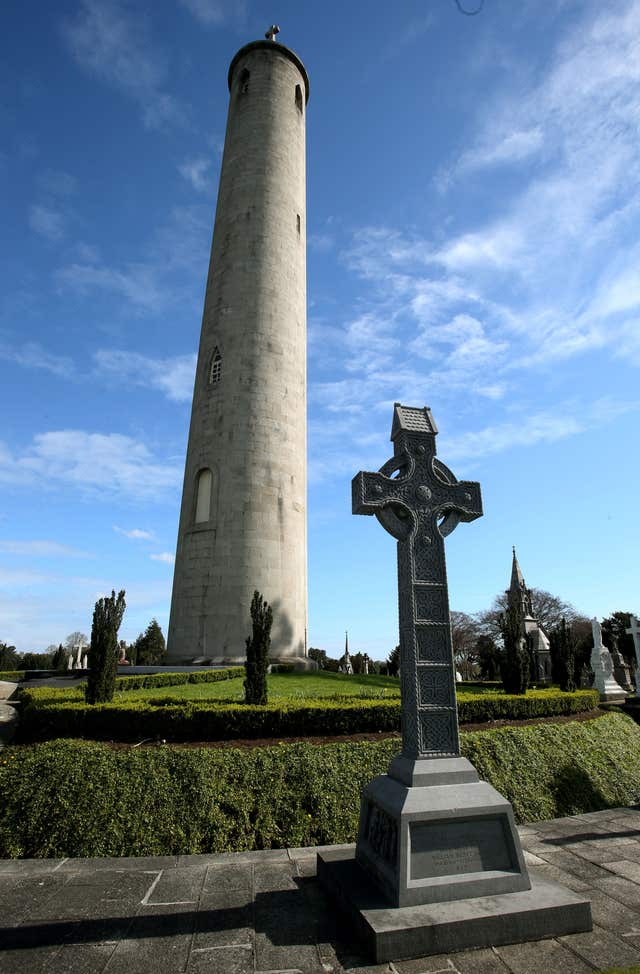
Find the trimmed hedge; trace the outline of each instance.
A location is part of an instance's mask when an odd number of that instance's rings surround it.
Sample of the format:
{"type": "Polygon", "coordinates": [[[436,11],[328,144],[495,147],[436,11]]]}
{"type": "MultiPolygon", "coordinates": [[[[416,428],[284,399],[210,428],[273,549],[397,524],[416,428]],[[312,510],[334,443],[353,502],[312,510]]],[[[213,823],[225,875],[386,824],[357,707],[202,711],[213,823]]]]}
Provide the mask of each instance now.
{"type": "Polygon", "coordinates": [[[25,675],[25,671],[0,671],[0,681],[15,682],[22,680],[25,675]]]}
{"type": "MultiPolygon", "coordinates": [[[[98,740],[132,741],[151,738],[185,741],[228,740],[243,738],[332,735],[400,730],[401,702],[396,698],[379,699],[359,698],[293,700],[279,699],[266,706],[254,706],[225,701],[195,700],[166,696],[89,706],[84,701],[79,689],[35,688],[18,690],[22,708],[17,740],[23,743],[60,737],[83,737],[98,740]]],[[[594,709],[599,701],[597,691],[560,692],[548,691],[530,691],[526,696],[489,695],[461,696],[458,702],[460,723],[480,723],[501,719],[528,719],[537,717],[567,715],[594,709]]]]}
{"type": "Polygon", "coordinates": [[[504,719],[528,719],[555,716],[569,715],[596,709],[599,704],[599,695],[597,690],[581,690],[570,693],[557,690],[547,689],[543,690],[528,690],[526,695],[488,694],[459,694],[458,699],[459,723],[482,723],[504,719]]]}
{"type": "Polygon", "coordinates": [[[398,730],[400,723],[400,701],[364,701],[356,699],[339,703],[325,700],[293,701],[282,700],[266,706],[253,706],[228,702],[190,701],[169,698],[153,698],[124,704],[116,703],[89,706],[80,701],[55,702],[55,698],[43,699],[39,690],[21,693],[22,709],[17,739],[22,743],[61,737],[83,737],[98,740],[134,741],[144,739],[167,739],[175,741],[231,740],[241,738],[332,735],[398,730]]]}
{"type": "MultiPolygon", "coordinates": [[[[319,745],[300,743],[251,750],[188,748],[113,749],[96,742],[61,740],[26,747],[10,746],[0,756],[0,857],[130,856],[202,853],[351,842],[356,834],[361,789],[372,777],[385,771],[401,742],[394,738],[382,741],[319,745]]],[[[462,750],[482,775],[511,801],[518,821],[530,821],[631,804],[640,801],[640,728],[624,715],[609,714],[590,721],[496,729],[462,734],[462,750]]]]}
{"type": "Polygon", "coordinates": [[[116,692],[155,688],[166,686],[176,686],[189,684],[214,683],[229,679],[235,679],[245,675],[245,671],[243,666],[222,669],[206,670],[191,673],[183,672],[149,674],[127,675],[116,677],[116,692]]]}

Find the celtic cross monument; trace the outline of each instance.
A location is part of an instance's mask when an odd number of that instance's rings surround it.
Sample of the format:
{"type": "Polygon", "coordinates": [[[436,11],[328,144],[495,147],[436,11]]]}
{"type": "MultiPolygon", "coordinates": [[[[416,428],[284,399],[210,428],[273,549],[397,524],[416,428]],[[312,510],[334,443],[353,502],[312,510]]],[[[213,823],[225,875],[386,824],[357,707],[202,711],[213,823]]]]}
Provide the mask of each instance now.
{"type": "Polygon", "coordinates": [[[429,409],[395,404],[391,436],[395,455],[376,472],[359,472],[352,481],[352,513],[374,515],[397,543],[402,719],[402,752],[390,762],[389,770],[366,785],[362,796],[357,846],[318,853],[318,876],[324,887],[341,902],[378,962],[493,944],[512,943],[591,929],[590,903],[554,884],[530,880],[510,803],[480,776],[460,751],[444,545],[444,538],[462,521],[471,521],[483,515],[479,484],[459,480],[436,456],[437,427],[429,409]]]}
{"type": "Polygon", "coordinates": [[[453,531],[460,521],[470,521],[483,515],[479,483],[459,482],[447,467],[435,457],[435,437],[438,431],[429,409],[409,408],[396,403],[391,437],[394,444],[394,456],[376,473],[359,473],[352,482],[352,513],[375,515],[386,530],[397,540],[401,677],[403,757],[409,760],[439,757],[456,757],[460,754],[444,545],[444,537],[453,531]]]}

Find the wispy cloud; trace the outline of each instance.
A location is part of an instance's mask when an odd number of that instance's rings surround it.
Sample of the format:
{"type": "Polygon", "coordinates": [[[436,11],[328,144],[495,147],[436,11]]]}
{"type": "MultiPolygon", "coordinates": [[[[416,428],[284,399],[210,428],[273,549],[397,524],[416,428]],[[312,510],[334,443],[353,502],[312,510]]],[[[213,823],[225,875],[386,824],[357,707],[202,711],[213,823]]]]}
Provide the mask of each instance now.
{"type": "Polygon", "coordinates": [[[197,158],[185,161],[178,166],[178,170],[180,174],[185,180],[191,184],[193,188],[199,192],[213,192],[214,186],[210,166],[210,160],[205,157],[197,157],[197,158]]]}
{"type": "Polygon", "coordinates": [[[115,0],[83,0],[74,18],[63,25],[63,36],[72,55],[81,67],[104,82],[118,89],[137,103],[142,113],[144,124],[150,128],[160,128],[168,124],[181,124],[186,110],[176,98],[165,90],[168,77],[167,59],[150,37],[150,20],[115,0]]]}
{"type": "Polygon", "coordinates": [[[21,556],[38,557],[68,557],[81,558],[94,557],[89,553],[54,541],[40,540],[30,540],[26,541],[12,540],[0,540],[0,552],[21,556]]]}
{"type": "Polygon", "coordinates": [[[150,556],[151,560],[167,564],[173,565],[175,561],[175,557],[172,553],[168,552],[161,552],[163,553],[151,554],[150,556]]]}
{"type": "Polygon", "coordinates": [[[230,20],[239,19],[244,17],[246,10],[245,0],[178,0],[201,24],[208,26],[218,26],[230,20]]]}
{"type": "Polygon", "coordinates": [[[447,456],[453,459],[474,459],[503,452],[508,449],[521,447],[526,448],[540,442],[550,443],[600,427],[627,413],[640,411],[640,400],[633,402],[619,402],[606,398],[590,403],[568,402],[559,404],[552,410],[536,411],[519,416],[517,421],[494,424],[473,432],[447,437],[447,456]]]}
{"type": "Polygon", "coordinates": [[[113,530],[117,533],[134,540],[155,540],[155,536],[154,533],[141,529],[135,528],[127,530],[115,525],[114,524],[113,530]]]}
{"type": "Polygon", "coordinates": [[[29,225],[32,230],[41,236],[53,242],[58,242],[65,236],[64,216],[60,211],[48,206],[34,204],[29,207],[28,216],[29,225]]]}
{"type": "Polygon", "coordinates": [[[42,369],[60,377],[68,378],[75,373],[74,362],[68,356],[61,356],[47,351],[38,342],[28,342],[18,346],[12,346],[7,343],[0,343],[0,359],[12,362],[27,368],[42,369]]]}
{"type": "Polygon", "coordinates": [[[117,434],[88,433],[80,430],[63,430],[37,434],[27,449],[14,453],[0,443],[0,482],[9,485],[45,485],[49,489],[73,487],[92,496],[117,496],[134,500],[159,500],[178,491],[182,478],[182,469],[170,463],[157,460],[145,444],[128,436],[117,434]]]}
{"type": "Polygon", "coordinates": [[[196,363],[196,355],[192,354],[163,359],[156,359],[139,354],[122,350],[99,350],[94,356],[99,372],[110,374],[115,380],[161,391],[171,400],[178,402],[189,402],[192,396],[196,363]]]}
{"type": "Polygon", "coordinates": [[[76,191],[77,182],[74,176],[67,172],[48,169],[42,172],[37,176],[38,200],[31,205],[28,210],[28,222],[31,229],[39,235],[52,242],[59,242],[66,236],[68,219],[73,216],[73,212],[70,208],[68,200],[76,191]]]}
{"type": "Polygon", "coordinates": [[[209,208],[204,204],[173,208],[164,223],[141,248],[140,259],[110,263],[94,248],[85,244],[77,259],[60,267],[55,273],[55,281],[61,291],[71,291],[82,297],[102,292],[122,301],[130,313],[146,314],[164,311],[170,306],[196,304],[195,288],[206,272],[206,256],[210,242],[211,216],[209,208]]]}

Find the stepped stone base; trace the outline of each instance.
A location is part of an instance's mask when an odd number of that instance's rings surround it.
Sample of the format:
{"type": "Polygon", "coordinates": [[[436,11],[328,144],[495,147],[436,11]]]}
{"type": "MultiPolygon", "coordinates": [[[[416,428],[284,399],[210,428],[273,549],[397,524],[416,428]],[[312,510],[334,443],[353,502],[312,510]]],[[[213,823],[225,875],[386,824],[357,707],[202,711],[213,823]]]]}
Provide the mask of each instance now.
{"type": "Polygon", "coordinates": [[[532,941],[592,930],[590,901],[554,883],[532,879],[530,889],[514,892],[405,907],[392,907],[380,889],[355,859],[355,846],[346,846],[339,849],[319,853],[317,857],[317,874],[322,885],[339,906],[349,924],[376,963],[413,958],[468,949],[532,941]]]}

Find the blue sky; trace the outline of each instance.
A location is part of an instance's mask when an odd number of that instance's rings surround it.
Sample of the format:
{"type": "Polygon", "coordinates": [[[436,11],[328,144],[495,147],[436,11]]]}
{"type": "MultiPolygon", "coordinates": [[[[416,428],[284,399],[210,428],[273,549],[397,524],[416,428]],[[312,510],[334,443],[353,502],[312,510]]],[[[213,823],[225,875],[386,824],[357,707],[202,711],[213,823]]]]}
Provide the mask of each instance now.
{"type": "Polygon", "coordinates": [[[308,110],[309,544],[310,643],[336,654],[349,628],[350,646],[382,659],[397,642],[395,543],[374,520],[350,514],[350,479],[359,469],[377,469],[389,457],[392,402],[431,406],[440,430],[437,452],[459,477],[481,481],[486,516],[457,530],[447,541],[451,607],[468,613],[485,608],[508,583],[513,543],[529,584],[550,590],[592,617],[620,609],[640,612],[638,484],[639,479],[640,361],[640,0],[604,4],[581,0],[487,0],[478,16],[462,16],[453,0],[406,0],[392,10],[380,0],[348,4],[198,0],[59,0],[23,0],[4,9],[0,62],[0,277],[0,637],[24,651],[44,648],[78,629],[89,632],[94,601],[113,588],[126,588],[128,608],[120,635],[132,640],[155,615],[166,632],[192,385],[227,105],[226,69],[235,51],[275,22],[308,69],[312,86],[308,110]]]}

